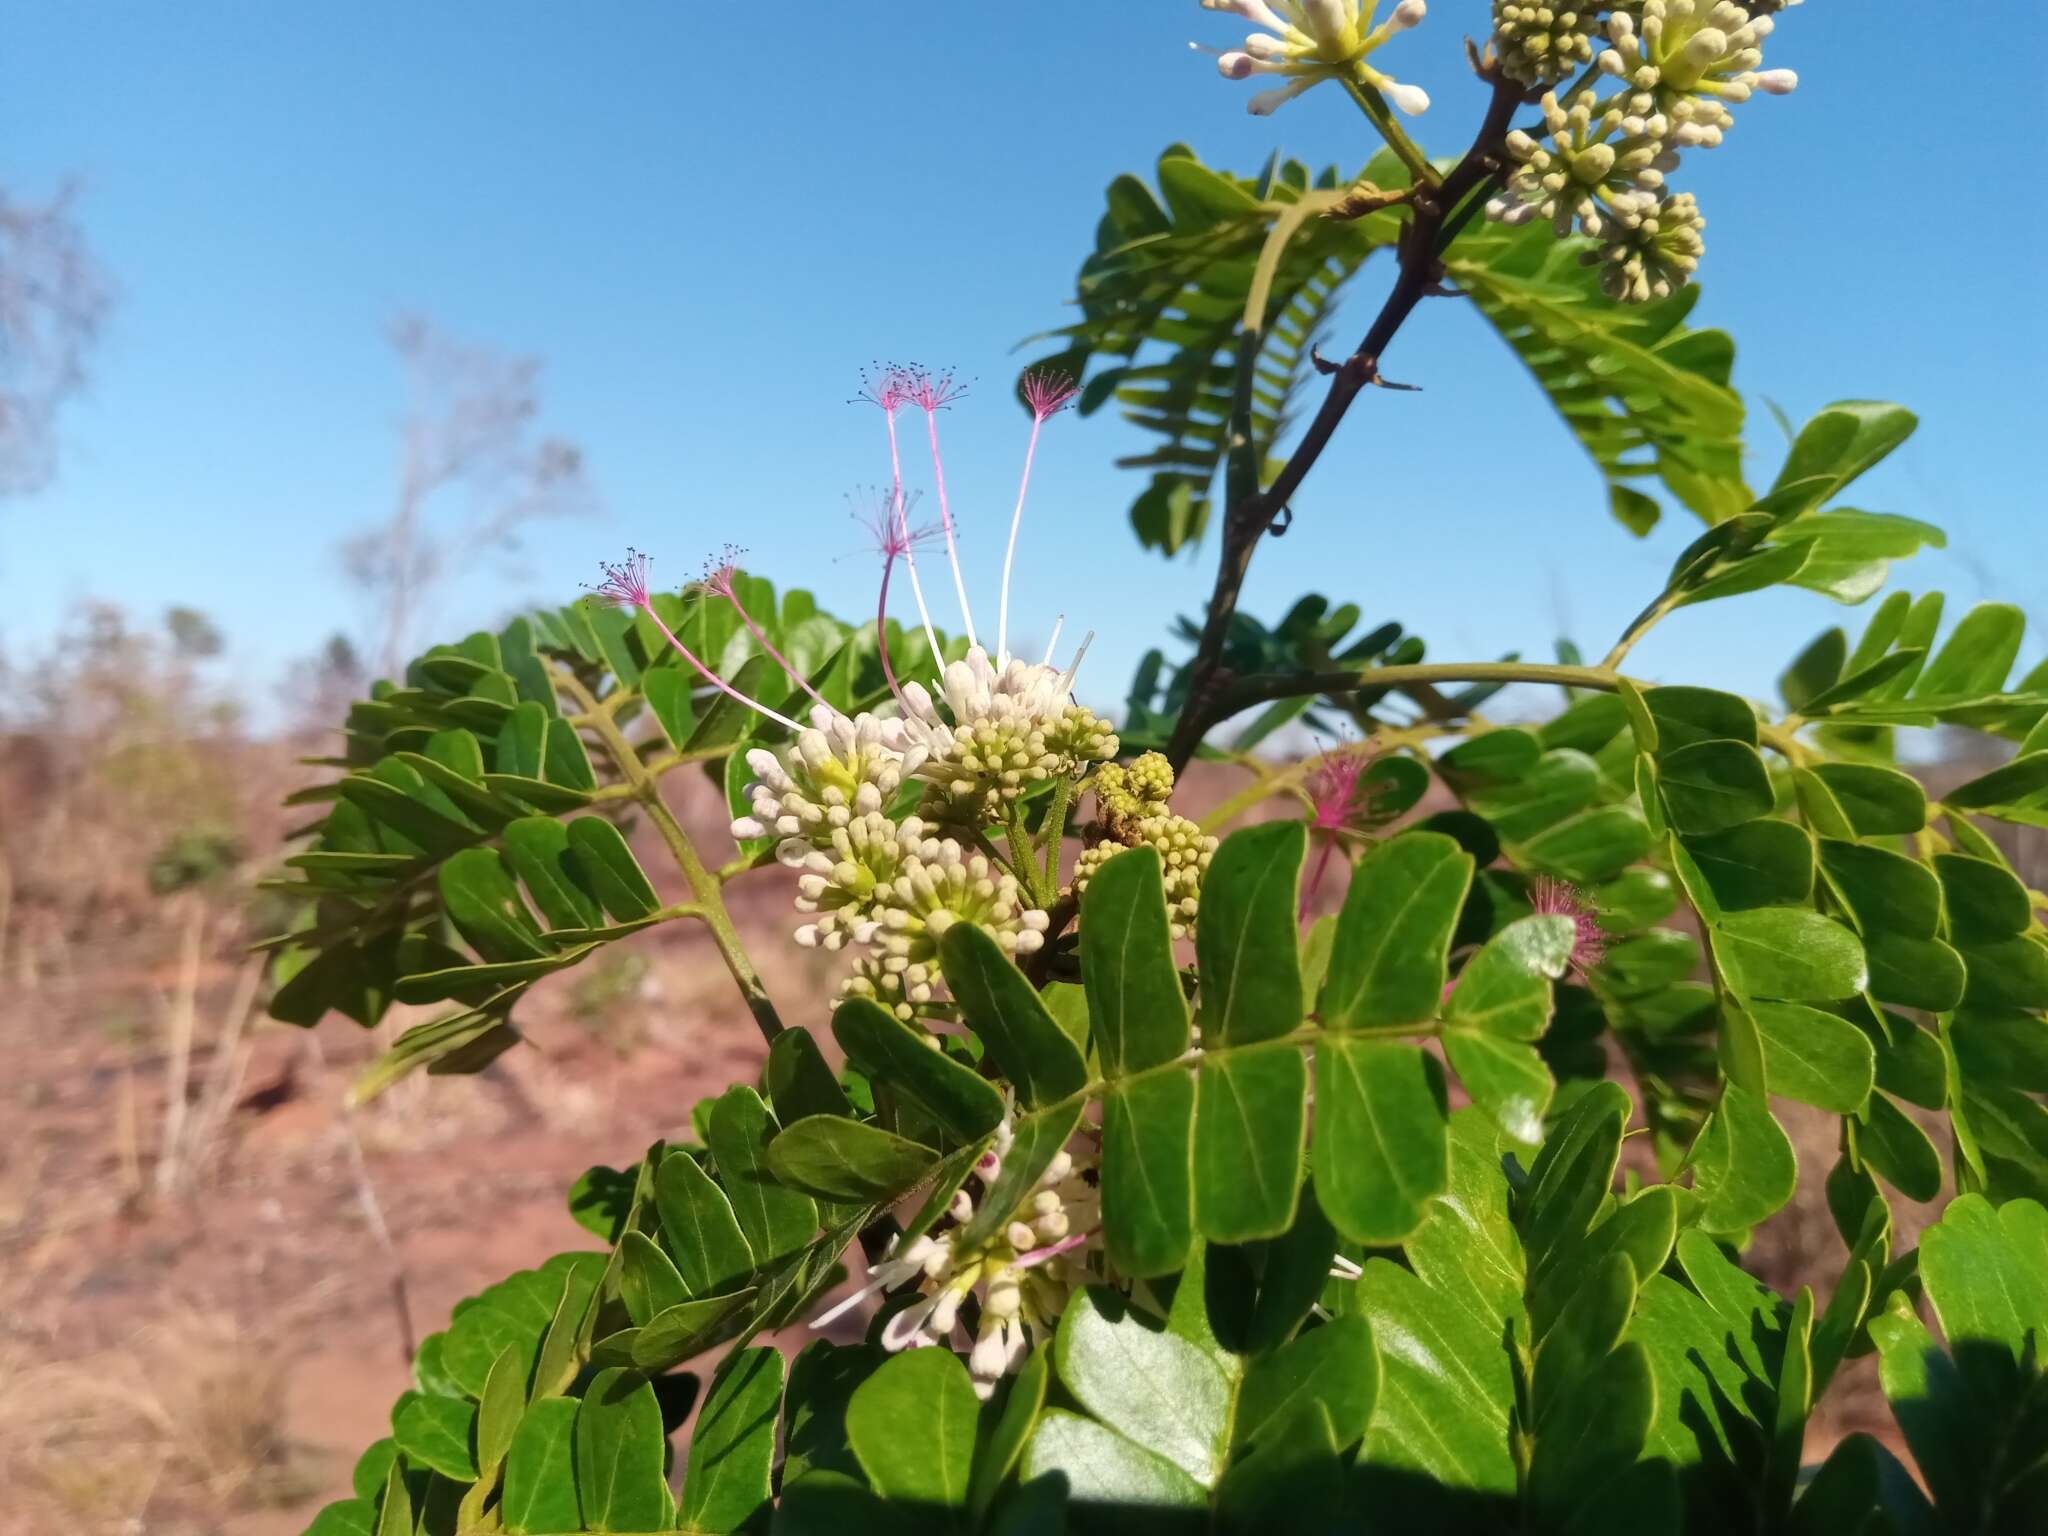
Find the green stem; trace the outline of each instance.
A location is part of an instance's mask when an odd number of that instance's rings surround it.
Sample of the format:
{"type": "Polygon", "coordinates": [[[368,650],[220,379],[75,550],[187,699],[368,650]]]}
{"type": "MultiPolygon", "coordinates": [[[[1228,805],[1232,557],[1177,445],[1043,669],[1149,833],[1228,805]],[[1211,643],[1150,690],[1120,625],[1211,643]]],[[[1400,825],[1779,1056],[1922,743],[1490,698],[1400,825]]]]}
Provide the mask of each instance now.
{"type": "Polygon", "coordinates": [[[1253,782],[1221,803],[1201,819],[1200,826],[1205,833],[1215,832],[1266,799],[1286,792],[1299,785],[1313,766],[1315,759],[1307,758],[1284,768],[1258,771],[1253,782]]]}
{"type": "Polygon", "coordinates": [[[1006,809],[1005,830],[1009,851],[1009,863],[1013,874],[1023,885],[1028,896],[1035,906],[1043,906],[1045,902],[1039,865],[1033,849],[1029,830],[1024,821],[1021,807],[1013,801],[1006,809]]]}
{"type": "Polygon", "coordinates": [[[1204,727],[1256,704],[1307,694],[1339,694],[1367,688],[1394,688],[1462,682],[1520,682],[1572,686],[1607,692],[1617,691],[1623,677],[1606,666],[1595,667],[1511,662],[1483,662],[1374,666],[1350,670],[1291,674],[1256,674],[1236,680],[1220,692],[1204,727]]]}
{"type": "Polygon", "coordinates": [[[1077,783],[1076,779],[1063,775],[1056,784],[1043,827],[1043,843],[1044,851],[1042,893],[1056,895],[1059,882],[1059,863],[1068,818],[1077,783]]]}
{"type": "Polygon", "coordinates": [[[1442,1021],[1432,1019],[1409,1023],[1330,1030],[1311,1020],[1281,1035],[1246,1045],[1190,1046],[1186,1052],[1170,1060],[1115,1078],[1093,1080],[1061,1099],[1036,1106],[1032,1115],[1050,1115],[1148,1078],[1193,1069],[1208,1057],[1227,1055],[1235,1051],[1286,1044],[1311,1047],[1324,1040],[1432,1037],[1442,1032],[1442,1021]]]}
{"type": "Polygon", "coordinates": [[[612,718],[580,680],[564,667],[554,667],[554,681],[583,707],[583,720],[598,736],[615,765],[663,839],[689,887],[701,920],[709,931],[764,1038],[772,1041],[784,1028],[761,979],[747,955],[723,899],[719,876],[708,868],[661,794],[659,783],[612,718]]]}
{"type": "Polygon", "coordinates": [[[1342,83],[1382,137],[1407,167],[1418,185],[1434,187],[1440,183],[1441,178],[1424,153],[1400,125],[1378,89],[1347,75],[1342,83]]]}
{"type": "Polygon", "coordinates": [[[1678,606],[1684,594],[1676,591],[1667,591],[1649,605],[1633,620],[1601,663],[1602,669],[1611,670],[1617,667],[1635,645],[1658,623],[1678,606]]]}

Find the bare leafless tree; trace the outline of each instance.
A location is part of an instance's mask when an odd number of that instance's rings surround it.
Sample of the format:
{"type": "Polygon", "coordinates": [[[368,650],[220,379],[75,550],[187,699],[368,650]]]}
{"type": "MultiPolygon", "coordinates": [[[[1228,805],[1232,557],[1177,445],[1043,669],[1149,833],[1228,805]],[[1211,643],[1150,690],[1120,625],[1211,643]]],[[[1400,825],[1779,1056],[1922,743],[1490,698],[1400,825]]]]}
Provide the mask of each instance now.
{"type": "Polygon", "coordinates": [[[515,549],[520,531],[532,521],[584,512],[592,505],[580,450],[571,442],[538,432],[540,362],[455,338],[425,316],[407,314],[393,322],[389,336],[407,372],[408,404],[401,431],[401,465],[391,516],[343,543],[342,554],[348,574],[376,604],[381,665],[394,676],[407,658],[411,632],[427,596],[446,573],[451,548],[469,557],[515,549]],[[466,505],[455,511],[457,492],[467,492],[466,505]]]}
{"type": "Polygon", "coordinates": [[[75,213],[76,185],[67,185],[43,204],[19,202],[0,189],[0,496],[27,494],[50,482],[57,465],[56,420],[61,405],[85,383],[85,364],[112,302],[112,285],[92,253],[75,213]]]}

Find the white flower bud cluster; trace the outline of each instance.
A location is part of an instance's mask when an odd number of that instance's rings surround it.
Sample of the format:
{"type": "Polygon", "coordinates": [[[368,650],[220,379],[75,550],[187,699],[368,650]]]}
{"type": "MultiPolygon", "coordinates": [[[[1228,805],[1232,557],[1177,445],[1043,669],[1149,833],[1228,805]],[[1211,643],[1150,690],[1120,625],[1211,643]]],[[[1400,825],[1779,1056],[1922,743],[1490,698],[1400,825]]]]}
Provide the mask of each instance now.
{"type": "Polygon", "coordinates": [[[1599,0],[1559,0],[1555,3],[1533,3],[1529,0],[1493,0],[1494,43],[1502,72],[1510,79],[1531,87],[1555,82],[1589,65],[1593,56],[1593,39],[1599,27],[1599,0]]]}
{"type": "MultiPolygon", "coordinates": [[[[1580,259],[1601,266],[1602,291],[1627,303],[1666,297],[1691,279],[1703,253],[1703,219],[1692,196],[1670,194],[1665,185],[1683,150],[1718,146],[1733,121],[1729,108],[1759,91],[1785,95],[1798,85],[1791,70],[1761,70],[1763,40],[1774,30],[1773,13],[1785,5],[1717,0],[1637,0],[1606,19],[1607,48],[1597,55],[1598,70],[1620,82],[1621,90],[1601,101],[1590,85],[1561,102],[1554,92],[1542,98],[1547,143],[1517,130],[1506,141],[1516,167],[1486,209],[1490,217],[1513,225],[1544,217],[1562,239],[1576,229],[1601,244],[1580,259]]],[[[1556,24],[1567,8],[1496,0],[1496,23],[1504,69],[1517,80],[1509,45],[1522,46],[1547,14],[1556,24]]]]}
{"type": "Polygon", "coordinates": [[[1705,246],[1700,232],[1705,223],[1691,194],[1678,194],[1664,199],[1652,213],[1626,228],[1613,228],[1606,243],[1591,258],[1601,264],[1600,285],[1609,296],[1628,303],[1665,298],[1684,285],[1696,270],[1705,246]]]}
{"type": "Polygon", "coordinates": [[[1202,832],[1198,824],[1179,815],[1162,814],[1143,818],[1129,829],[1130,843],[1106,841],[1084,850],[1077,859],[1070,891],[1078,898],[1094,874],[1110,858],[1125,851],[1127,846],[1150,846],[1160,853],[1171,933],[1175,940],[1191,936],[1198,918],[1201,883],[1220,840],[1202,832]]]}
{"type": "Polygon", "coordinates": [[[812,1322],[813,1329],[825,1325],[870,1295],[913,1287],[917,1299],[888,1318],[880,1336],[886,1350],[950,1345],[966,1298],[973,1295],[979,1302],[979,1329],[968,1356],[976,1393],[986,1401],[1002,1377],[1016,1369],[1028,1352],[1032,1336],[1048,1337],[1074,1290],[1086,1281],[1100,1212],[1086,1132],[1058,1154],[990,1236],[968,1248],[957,1237],[993,1192],[1014,1139],[1011,1119],[1006,1115],[989,1147],[935,1229],[870,1268],[868,1284],[812,1322]]]}
{"type": "Polygon", "coordinates": [[[1519,166],[1487,208],[1489,216],[1514,226],[1541,216],[1550,222],[1560,239],[1570,234],[1575,223],[1587,236],[1600,237],[1613,225],[1631,227],[1656,209],[1666,173],[1676,167],[1679,157],[1664,144],[1661,119],[1631,119],[1616,104],[1599,109],[1590,90],[1581,90],[1566,107],[1550,92],[1541,101],[1549,144],[1519,130],[1509,133],[1506,147],[1519,166]]]}
{"type": "Polygon", "coordinates": [[[962,812],[992,819],[1034,784],[1077,773],[1088,762],[1114,756],[1118,739],[1098,717],[1072,700],[1072,673],[1013,657],[999,669],[978,645],[961,660],[948,664],[943,677],[944,714],[928,691],[914,682],[904,686],[907,711],[902,727],[905,740],[920,757],[916,773],[962,812]]]}
{"type": "Polygon", "coordinates": [[[798,733],[793,744],[777,752],[755,747],[745,758],[758,779],[746,788],[752,814],[734,821],[733,834],[740,838],[779,837],[778,857],[786,864],[801,864],[812,847],[829,844],[832,830],[845,826],[855,817],[884,811],[905,778],[923,763],[924,749],[905,743],[902,722],[863,713],[853,718],[820,704],[812,710],[812,725],[798,733]]]}
{"type": "Polygon", "coordinates": [[[905,778],[925,764],[928,747],[905,739],[905,723],[864,714],[852,719],[820,705],[792,745],[779,753],[757,748],[746,759],[759,778],[748,790],[753,815],[732,822],[735,837],[779,836],[777,860],[799,870],[797,910],[815,916],[794,931],[799,945],[836,951],[856,943],[872,950],[846,988],[847,994],[872,996],[907,1019],[916,1004],[931,1001],[938,978],[936,940],[954,921],[970,921],[988,930],[1011,956],[1029,954],[1041,945],[1048,915],[1030,907],[1016,879],[951,838],[937,838],[915,815],[894,823],[885,812],[905,778]]]}
{"type": "Polygon", "coordinates": [[[940,979],[936,942],[955,922],[966,921],[985,929],[1012,958],[1028,954],[1042,946],[1048,914],[1029,905],[1017,880],[979,853],[968,853],[956,839],[929,836],[927,825],[913,815],[899,825],[872,813],[834,830],[831,848],[807,852],[799,882],[798,910],[819,916],[795,931],[799,945],[836,950],[854,942],[870,949],[842,989],[844,995],[868,997],[908,1020],[917,1005],[932,1002],[940,979]]]}

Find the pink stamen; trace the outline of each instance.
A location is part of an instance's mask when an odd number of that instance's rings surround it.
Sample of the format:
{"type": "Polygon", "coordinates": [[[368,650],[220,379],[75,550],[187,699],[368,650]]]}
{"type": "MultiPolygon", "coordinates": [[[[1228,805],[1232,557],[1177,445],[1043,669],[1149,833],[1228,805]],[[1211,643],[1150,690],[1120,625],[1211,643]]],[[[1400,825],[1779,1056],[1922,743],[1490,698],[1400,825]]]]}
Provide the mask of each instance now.
{"type": "Polygon", "coordinates": [[[1090,1231],[1072,1235],[1050,1245],[1019,1255],[1013,1262],[1013,1267],[1020,1269],[1029,1269],[1072,1250],[1087,1242],[1094,1234],[1090,1231]]]}
{"type": "Polygon", "coordinates": [[[1576,887],[1568,882],[1548,876],[1539,876],[1530,884],[1529,897],[1532,910],[1536,915],[1559,915],[1569,917],[1573,924],[1573,944],[1568,964],[1569,974],[1582,985],[1586,982],[1589,971],[1599,966],[1605,958],[1607,939],[1591,908],[1576,887]]]}
{"type": "Polygon", "coordinates": [[[732,605],[747,630],[768,656],[775,661],[798,686],[818,703],[830,709],[835,709],[782,654],[748,612],[736,592],[734,582],[738,574],[737,559],[745,552],[728,544],[717,561],[708,563],[700,584],[707,590],[722,597],[732,605]]]}
{"type": "Polygon", "coordinates": [[[1361,793],[1361,783],[1373,757],[1369,748],[1353,746],[1325,752],[1303,781],[1311,803],[1310,834],[1322,834],[1324,842],[1311,877],[1303,892],[1298,914],[1304,921],[1311,911],[1342,832],[1351,829],[1366,811],[1368,798],[1361,793]]]}
{"type": "MultiPolygon", "coordinates": [[[[884,413],[889,443],[892,478],[892,501],[897,521],[907,529],[907,503],[904,493],[895,413],[911,400],[916,371],[896,364],[875,364],[873,373],[861,371],[862,386],[855,398],[877,405],[884,413]]],[[[913,547],[907,547],[901,552],[909,571],[914,598],[936,665],[940,650],[922,590],[913,547]]]]}
{"type": "Polygon", "coordinates": [[[936,426],[936,414],[966,393],[966,386],[958,382],[951,370],[935,372],[919,368],[911,374],[910,399],[924,411],[947,550],[969,645],[978,644],[958,557],[936,426]]]}
{"type": "Polygon", "coordinates": [[[752,710],[794,732],[802,729],[799,723],[736,690],[703,662],[670,630],[653,606],[647,584],[649,557],[629,548],[627,560],[618,564],[600,563],[606,580],[589,589],[593,594],[623,606],[635,608],[647,616],[675,651],[716,689],[752,710]]]}
{"type": "Polygon", "coordinates": [[[897,558],[907,556],[916,545],[938,535],[937,525],[926,524],[913,528],[907,519],[907,509],[915,500],[901,496],[900,486],[893,506],[854,507],[853,515],[868,528],[875,539],[877,551],[883,556],[883,569],[877,608],[876,635],[878,653],[889,689],[901,708],[907,712],[909,707],[894,673],[887,640],[886,623],[888,592],[893,566],[897,558]]]}
{"type": "Polygon", "coordinates": [[[1077,389],[1071,378],[1049,369],[1038,369],[1025,374],[1022,387],[1026,402],[1034,416],[1006,549],[999,611],[998,668],[1007,663],[1007,620],[1014,555],[1039,434],[1045,419],[1065,408],[1074,398],[1077,389]]]}

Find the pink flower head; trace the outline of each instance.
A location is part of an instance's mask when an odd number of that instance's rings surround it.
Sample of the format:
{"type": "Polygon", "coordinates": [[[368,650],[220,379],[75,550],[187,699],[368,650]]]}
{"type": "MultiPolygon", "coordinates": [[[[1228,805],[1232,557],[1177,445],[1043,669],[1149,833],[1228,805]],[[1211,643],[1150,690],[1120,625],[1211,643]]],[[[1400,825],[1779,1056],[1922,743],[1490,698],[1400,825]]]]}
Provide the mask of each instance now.
{"type": "Polygon", "coordinates": [[[746,551],[728,543],[717,557],[707,561],[699,583],[708,591],[738,604],[733,587],[734,581],[738,574],[738,561],[746,551]]]}
{"type": "Polygon", "coordinates": [[[1362,780],[1374,756],[1369,748],[1354,745],[1324,752],[1316,765],[1305,777],[1304,786],[1312,805],[1311,830],[1334,834],[1351,828],[1364,814],[1368,797],[1362,793],[1362,780]]]}
{"type": "Polygon", "coordinates": [[[876,405],[891,415],[912,400],[911,387],[916,370],[898,364],[878,362],[860,370],[861,387],[851,403],[865,401],[876,405]]]}
{"type": "Polygon", "coordinates": [[[1539,876],[1531,882],[1528,894],[1532,910],[1537,915],[1569,917],[1573,924],[1573,942],[1568,965],[1571,978],[1584,985],[1590,971],[1600,965],[1605,957],[1607,940],[1594,915],[1591,907],[1575,886],[1566,881],[1546,876],[1539,876]]]}
{"type": "Polygon", "coordinates": [[[1072,404],[1078,394],[1078,385],[1069,375],[1050,368],[1038,368],[1025,373],[1021,385],[1024,401],[1033,414],[1036,422],[1041,422],[1072,404]]]}
{"type": "Polygon", "coordinates": [[[643,609],[649,606],[648,571],[650,562],[647,556],[629,547],[627,558],[619,563],[600,562],[605,579],[600,583],[585,589],[592,594],[623,606],[643,609]]]}
{"type": "Polygon", "coordinates": [[[967,383],[959,380],[952,369],[934,370],[916,366],[906,370],[908,399],[928,413],[943,409],[967,393],[967,383]]]}

